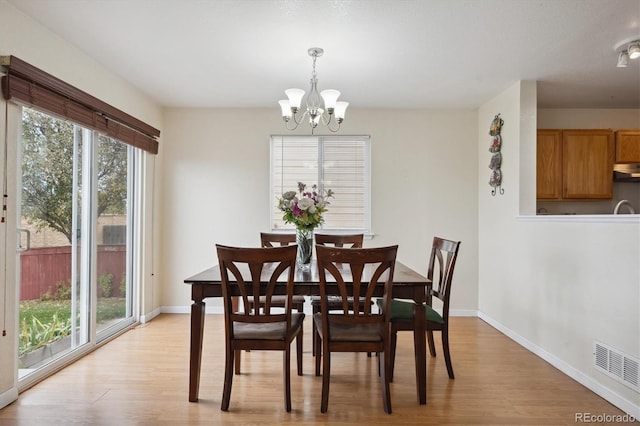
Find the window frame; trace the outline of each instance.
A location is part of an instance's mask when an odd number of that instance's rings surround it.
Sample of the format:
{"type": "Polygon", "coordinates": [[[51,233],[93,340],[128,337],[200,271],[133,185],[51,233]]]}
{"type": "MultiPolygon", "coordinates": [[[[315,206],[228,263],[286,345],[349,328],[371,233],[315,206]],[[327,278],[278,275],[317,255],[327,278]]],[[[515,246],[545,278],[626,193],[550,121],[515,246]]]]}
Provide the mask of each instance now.
{"type": "MultiPolygon", "coordinates": [[[[327,233],[343,234],[354,233],[364,233],[366,238],[372,238],[371,221],[371,139],[370,135],[282,135],[270,135],[269,142],[270,163],[269,168],[269,217],[270,223],[269,227],[271,232],[280,233],[284,233],[291,232],[294,228],[274,228],[275,215],[277,211],[274,208],[274,201],[283,194],[274,193],[274,144],[277,139],[285,140],[289,138],[314,140],[317,145],[318,152],[317,175],[317,183],[319,191],[324,191],[324,142],[329,141],[333,142],[342,140],[347,141],[360,141],[364,142],[364,175],[365,185],[363,205],[364,215],[364,228],[327,228],[323,225],[317,228],[327,233]]],[[[292,191],[297,188],[291,188],[292,191]]]]}

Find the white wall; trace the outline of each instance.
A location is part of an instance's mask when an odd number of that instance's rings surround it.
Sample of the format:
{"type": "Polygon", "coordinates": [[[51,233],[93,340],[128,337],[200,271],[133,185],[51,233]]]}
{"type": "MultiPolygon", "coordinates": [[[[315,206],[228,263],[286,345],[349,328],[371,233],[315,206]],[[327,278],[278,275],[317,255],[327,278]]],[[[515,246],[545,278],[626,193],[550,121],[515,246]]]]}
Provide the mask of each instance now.
{"type": "MultiPolygon", "coordinates": [[[[0,0],[0,55],[13,55],[51,74],[157,128],[162,131],[162,110],[143,94],[116,75],[107,71],[100,65],[13,7],[4,0],[0,0]]],[[[9,180],[8,215],[9,223],[2,225],[2,233],[8,228],[8,249],[2,248],[2,261],[8,263],[6,302],[4,298],[4,292],[0,292],[0,318],[6,319],[6,324],[7,336],[0,336],[0,408],[12,401],[17,395],[16,385],[17,375],[17,320],[16,316],[18,292],[15,275],[16,256],[11,247],[15,247],[15,227],[16,207],[12,200],[16,200],[15,159],[15,150],[17,138],[17,130],[9,126],[9,152],[8,159],[10,175],[9,180]]],[[[151,257],[143,257],[143,290],[141,295],[143,315],[153,310],[153,275],[151,257]]],[[[154,156],[147,155],[144,162],[147,191],[153,193],[154,156]]],[[[9,107],[10,117],[15,123],[19,122],[18,108],[10,102],[9,107]]],[[[147,219],[147,223],[151,223],[151,198],[147,198],[144,210],[147,219]]],[[[4,135],[4,113],[0,122],[0,135],[4,135]]],[[[151,250],[149,241],[144,241],[149,254],[151,250]]],[[[2,97],[0,107],[4,111],[6,105],[2,97]]]]}
{"type": "MultiPolygon", "coordinates": [[[[182,283],[184,279],[216,263],[214,245],[218,243],[249,246],[258,245],[259,232],[269,229],[269,194],[269,135],[285,133],[277,105],[270,109],[168,109],[165,116],[163,191],[163,260],[161,274],[163,278],[161,304],[166,312],[186,312],[191,302],[189,288],[182,283]]],[[[470,310],[474,315],[477,305],[477,162],[474,155],[476,139],[476,112],[468,110],[361,110],[349,109],[341,134],[370,134],[372,150],[372,227],[375,237],[365,242],[365,246],[399,245],[398,258],[425,275],[432,238],[437,235],[462,241],[452,298],[452,307],[462,313],[470,310]]],[[[307,127],[296,133],[310,133],[307,127]]]]}
{"type": "Polygon", "coordinates": [[[535,186],[535,173],[516,175],[519,162],[535,161],[535,155],[522,155],[536,146],[535,126],[520,126],[520,116],[526,124],[530,109],[535,108],[535,96],[531,94],[530,81],[514,85],[482,106],[479,111],[479,163],[482,167],[488,159],[482,145],[488,144],[486,134],[490,121],[496,113],[501,112],[505,122],[503,130],[503,162],[505,169],[505,196],[491,198],[483,181],[486,173],[480,173],[479,200],[479,309],[483,318],[579,381],[636,417],[640,416],[640,394],[597,371],[593,368],[592,349],[594,341],[602,342],[636,358],[640,356],[640,220],[632,219],[616,220],[612,218],[587,221],[575,217],[564,220],[543,217],[518,217],[522,213],[531,214],[519,208],[521,189],[530,192],[535,186]]]}

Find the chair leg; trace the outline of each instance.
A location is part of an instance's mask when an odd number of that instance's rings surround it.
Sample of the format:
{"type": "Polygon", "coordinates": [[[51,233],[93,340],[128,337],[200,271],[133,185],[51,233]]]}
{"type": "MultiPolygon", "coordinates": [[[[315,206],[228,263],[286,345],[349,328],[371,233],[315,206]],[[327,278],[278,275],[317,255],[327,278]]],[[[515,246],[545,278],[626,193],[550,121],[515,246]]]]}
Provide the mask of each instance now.
{"type": "Polygon", "coordinates": [[[319,308],[315,306],[313,306],[312,319],[312,336],[314,336],[314,338],[312,342],[312,355],[315,356],[317,355],[317,349],[315,337],[317,333],[317,328],[315,322],[313,319],[314,315],[319,312],[319,308]]]}
{"type": "Polygon", "coordinates": [[[302,370],[303,350],[303,329],[301,325],[301,328],[296,338],[296,346],[297,368],[297,372],[298,376],[302,376],[303,374],[302,370]]]}
{"type": "Polygon", "coordinates": [[[449,348],[448,329],[447,327],[444,327],[442,331],[442,340],[444,356],[449,378],[454,380],[454,375],[449,348]]]}
{"type": "Polygon", "coordinates": [[[428,330],[426,331],[427,335],[427,341],[428,343],[431,356],[434,357],[436,356],[435,346],[433,336],[433,332],[432,330],[428,330]]]}
{"type": "Polygon", "coordinates": [[[236,350],[235,353],[235,374],[240,375],[241,373],[241,352],[240,350],[236,350]]]}
{"type": "Polygon", "coordinates": [[[397,340],[397,331],[392,331],[390,334],[390,347],[388,361],[390,365],[389,370],[389,382],[393,382],[394,371],[395,363],[395,359],[397,340]]]}
{"type": "Polygon", "coordinates": [[[322,347],[321,349],[322,342],[319,334],[316,329],[316,331],[313,338],[314,338],[314,343],[316,348],[315,361],[315,374],[316,376],[320,376],[320,367],[322,356],[322,347]]]}
{"type": "Polygon", "coordinates": [[[381,368],[381,382],[382,390],[383,406],[385,413],[390,414],[392,413],[391,401],[390,388],[390,365],[388,353],[391,348],[387,348],[386,355],[384,351],[379,353],[378,357],[381,368]]]}
{"type": "Polygon", "coordinates": [[[234,355],[235,351],[229,347],[231,345],[227,344],[225,359],[225,374],[222,399],[221,406],[221,411],[228,411],[230,399],[233,377],[234,355]]]}
{"type": "Polygon", "coordinates": [[[287,345],[284,351],[283,356],[283,362],[284,390],[285,408],[287,412],[291,412],[291,396],[290,373],[290,356],[291,352],[290,345],[287,345]]]}
{"type": "MultiPolygon", "coordinates": [[[[322,380],[322,389],[321,412],[326,414],[328,406],[329,387],[330,381],[330,352],[327,350],[326,352],[324,349],[325,344],[323,342],[323,348],[322,353],[323,357],[322,380]]],[[[320,358],[320,351],[318,351],[318,355],[316,359],[320,358]]],[[[328,347],[328,343],[326,346],[328,347]]]]}

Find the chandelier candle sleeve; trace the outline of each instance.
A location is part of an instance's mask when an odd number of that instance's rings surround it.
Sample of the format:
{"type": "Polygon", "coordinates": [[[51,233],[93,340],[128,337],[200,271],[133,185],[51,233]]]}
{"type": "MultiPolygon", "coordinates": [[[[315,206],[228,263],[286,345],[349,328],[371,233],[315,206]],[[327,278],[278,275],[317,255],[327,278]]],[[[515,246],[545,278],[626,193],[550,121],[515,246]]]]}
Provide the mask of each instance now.
{"type": "Polygon", "coordinates": [[[308,116],[308,121],[311,128],[312,135],[316,127],[321,123],[327,127],[331,132],[337,132],[343,122],[348,102],[337,102],[341,92],[333,89],[328,89],[318,93],[317,84],[316,61],[318,57],[322,56],[325,51],[321,48],[315,47],[308,49],[308,53],[313,59],[313,69],[310,81],[310,90],[306,98],[305,108],[301,110],[302,101],[305,94],[305,90],[293,88],[285,90],[288,99],[279,101],[285,126],[289,130],[295,130],[308,116]]]}

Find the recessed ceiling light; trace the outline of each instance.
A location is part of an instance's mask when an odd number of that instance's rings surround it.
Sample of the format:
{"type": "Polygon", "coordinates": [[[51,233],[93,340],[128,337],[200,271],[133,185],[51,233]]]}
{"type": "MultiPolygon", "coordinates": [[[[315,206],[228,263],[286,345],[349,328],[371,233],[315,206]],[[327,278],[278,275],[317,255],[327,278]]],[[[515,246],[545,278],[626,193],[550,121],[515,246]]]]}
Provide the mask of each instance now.
{"type": "Polygon", "coordinates": [[[635,59],[640,58],[640,41],[635,41],[630,43],[627,50],[630,59],[635,59]]]}
{"type": "Polygon", "coordinates": [[[630,60],[639,59],[640,57],[640,35],[635,35],[637,36],[630,37],[620,41],[614,46],[614,50],[618,53],[617,67],[623,68],[629,65],[630,60]]]}

